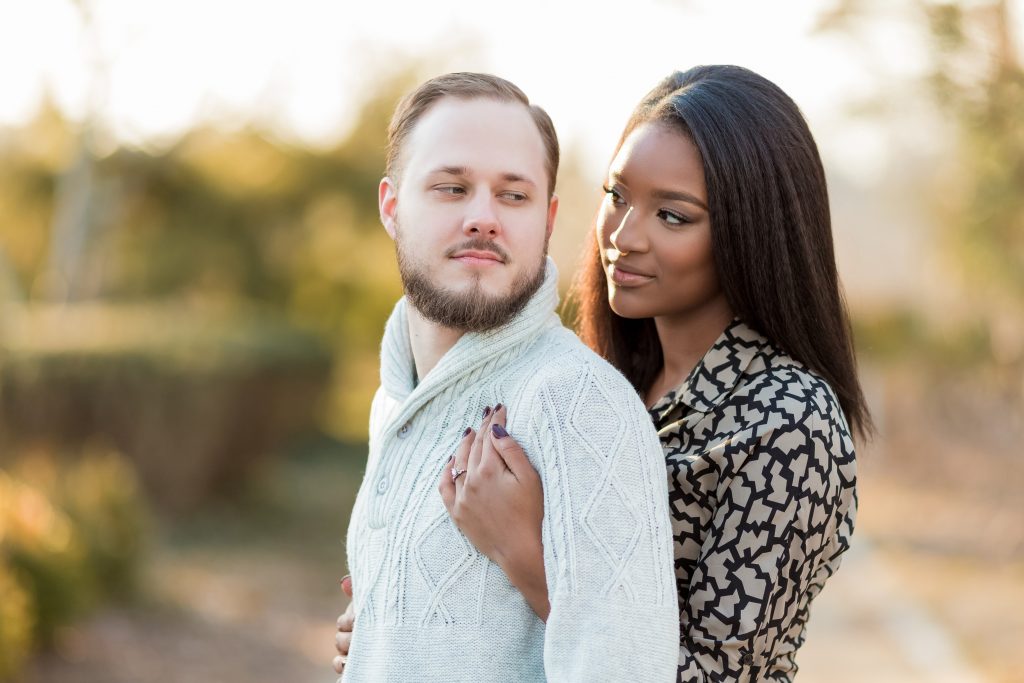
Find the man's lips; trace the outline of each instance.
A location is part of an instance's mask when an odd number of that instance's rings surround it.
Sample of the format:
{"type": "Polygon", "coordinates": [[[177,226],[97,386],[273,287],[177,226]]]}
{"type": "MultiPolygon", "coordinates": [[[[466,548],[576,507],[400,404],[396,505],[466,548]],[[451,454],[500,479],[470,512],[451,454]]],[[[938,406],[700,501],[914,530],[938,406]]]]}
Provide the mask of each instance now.
{"type": "Polygon", "coordinates": [[[504,263],[499,255],[493,252],[484,250],[461,250],[453,254],[452,258],[468,263],[478,263],[482,262],[499,263],[504,263]]]}

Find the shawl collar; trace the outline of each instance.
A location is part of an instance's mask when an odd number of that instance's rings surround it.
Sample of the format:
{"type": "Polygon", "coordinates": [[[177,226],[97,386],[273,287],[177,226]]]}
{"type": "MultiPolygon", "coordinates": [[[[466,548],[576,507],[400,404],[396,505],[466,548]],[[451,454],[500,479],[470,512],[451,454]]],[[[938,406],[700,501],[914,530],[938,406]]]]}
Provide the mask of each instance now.
{"type": "Polygon", "coordinates": [[[545,267],[545,277],[541,286],[519,314],[505,325],[485,332],[464,334],[418,385],[414,385],[415,370],[408,325],[408,300],[404,297],[398,301],[386,325],[381,354],[381,385],[388,395],[403,405],[391,422],[399,424],[408,419],[428,401],[482,366],[535,339],[545,330],[561,324],[555,310],[558,303],[558,273],[554,262],[548,256],[545,267]]]}

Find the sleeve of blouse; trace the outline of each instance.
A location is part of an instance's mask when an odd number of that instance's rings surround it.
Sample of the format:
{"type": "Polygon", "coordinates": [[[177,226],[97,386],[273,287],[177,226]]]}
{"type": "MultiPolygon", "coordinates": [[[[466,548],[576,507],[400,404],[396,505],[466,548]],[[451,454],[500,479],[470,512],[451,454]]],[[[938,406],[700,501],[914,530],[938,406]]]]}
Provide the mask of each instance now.
{"type": "Polygon", "coordinates": [[[739,439],[712,450],[711,461],[720,467],[718,484],[713,494],[717,500],[686,595],[681,597],[681,645],[678,681],[728,680],[732,681],[787,680],[795,671],[793,657],[801,639],[809,595],[813,596],[838,562],[834,539],[847,511],[841,503],[844,496],[852,496],[832,450],[838,446],[834,426],[812,413],[801,421],[770,428],[747,439],[739,439]],[[773,671],[765,670],[773,662],[773,671]]]}

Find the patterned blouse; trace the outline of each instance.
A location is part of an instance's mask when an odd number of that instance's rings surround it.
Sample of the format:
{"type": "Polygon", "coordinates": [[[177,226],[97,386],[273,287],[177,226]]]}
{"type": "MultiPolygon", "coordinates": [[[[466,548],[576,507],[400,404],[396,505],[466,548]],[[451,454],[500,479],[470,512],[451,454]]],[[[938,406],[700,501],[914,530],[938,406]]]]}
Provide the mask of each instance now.
{"type": "Polygon", "coordinates": [[[678,681],[791,681],[796,672],[795,654],[803,641],[810,603],[837,568],[853,531],[856,506],[854,446],[835,394],[827,383],[741,321],[734,320],[681,385],[658,401],[650,411],[666,453],[675,542],[675,567],[680,604],[681,643],[678,681]]]}

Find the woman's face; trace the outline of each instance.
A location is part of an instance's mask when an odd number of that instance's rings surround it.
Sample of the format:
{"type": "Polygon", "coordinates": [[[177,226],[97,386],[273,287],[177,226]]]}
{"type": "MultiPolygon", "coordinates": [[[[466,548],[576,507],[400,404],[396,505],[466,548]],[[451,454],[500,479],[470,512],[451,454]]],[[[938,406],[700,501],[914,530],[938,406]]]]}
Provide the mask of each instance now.
{"type": "Polygon", "coordinates": [[[705,180],[699,151],[688,137],[661,123],[646,123],[635,129],[625,140],[609,167],[604,198],[597,218],[597,236],[609,289],[609,303],[614,313],[627,318],[676,317],[683,319],[698,316],[709,308],[727,306],[714,266],[705,180]]]}

